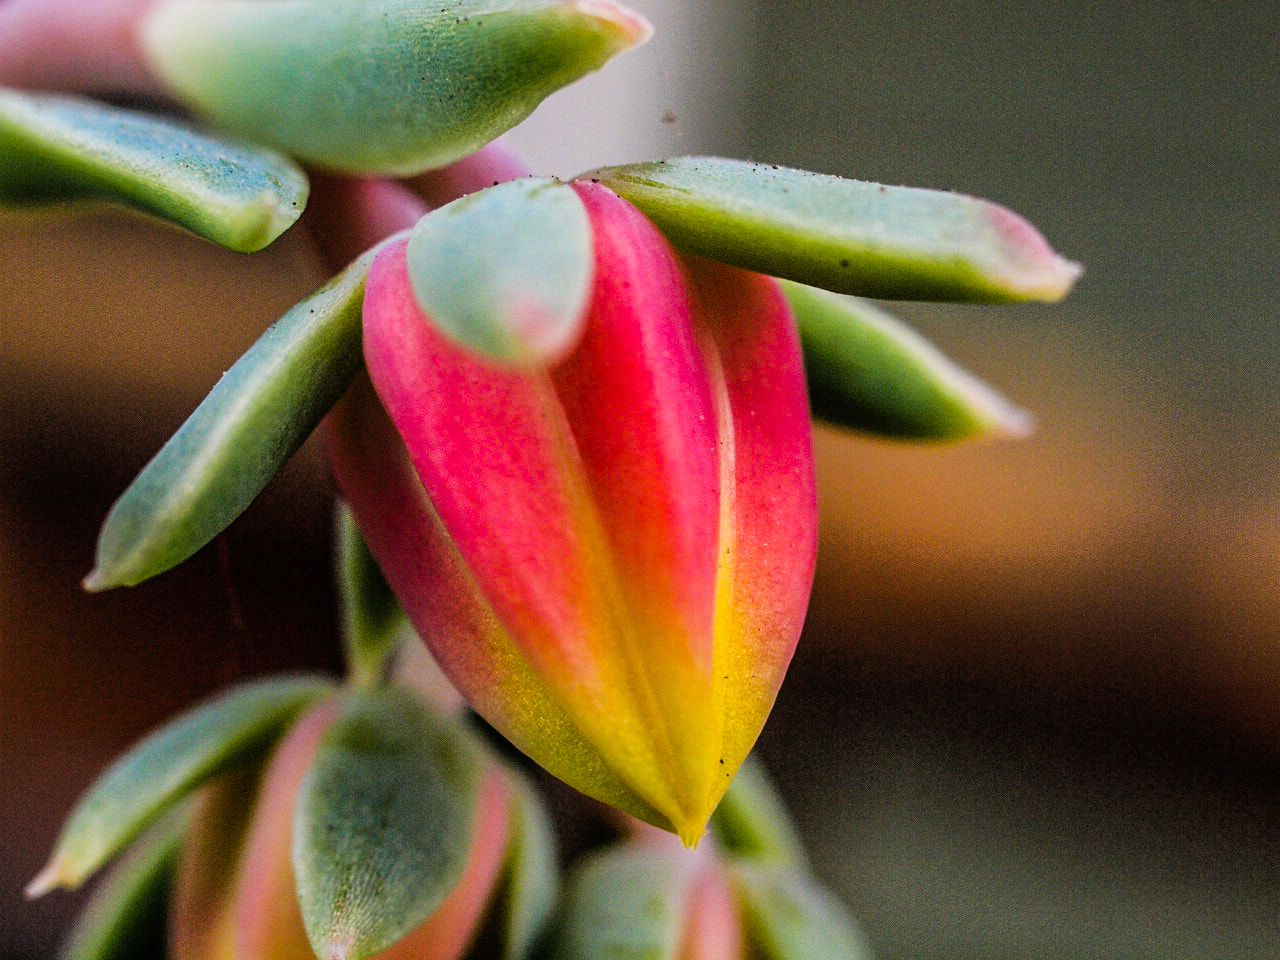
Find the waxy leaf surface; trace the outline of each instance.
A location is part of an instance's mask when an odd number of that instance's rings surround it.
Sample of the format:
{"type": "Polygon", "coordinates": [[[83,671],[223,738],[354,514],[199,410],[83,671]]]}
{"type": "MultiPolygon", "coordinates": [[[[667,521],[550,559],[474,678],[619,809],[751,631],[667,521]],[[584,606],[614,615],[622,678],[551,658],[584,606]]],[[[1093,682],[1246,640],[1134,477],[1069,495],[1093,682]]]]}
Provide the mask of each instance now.
{"type": "Polygon", "coordinates": [[[371,252],[353,262],[343,273],[285,314],[235,364],[114,505],[99,536],[96,567],[84,583],[90,591],[135,584],[172,568],[199,550],[239,516],[304,441],[349,385],[361,365],[361,305],[371,252]]]}
{"type": "Polygon", "coordinates": [[[176,817],[159,825],[159,830],[131,852],[104,877],[78,919],[66,943],[58,954],[60,960],[165,960],[169,956],[167,938],[171,889],[182,839],[183,817],[176,817]]]}
{"type": "Polygon", "coordinates": [[[642,209],[680,249],[756,271],[843,293],[879,298],[982,302],[1061,299],[1078,276],[1080,267],[1058,256],[1032,226],[1011,211],[990,202],[950,192],[883,185],[751,162],[710,157],[687,157],[601,169],[580,178],[601,181],[642,209]]]}
{"type": "Polygon", "coordinates": [[[323,167],[352,172],[406,175],[445,165],[476,150],[523,119],[550,93],[603,65],[611,56],[646,40],[650,29],[642,19],[607,0],[271,0],[168,0],[157,5],[143,27],[143,44],[152,67],[185,102],[221,125],[323,167]]]}
{"type": "Polygon", "coordinates": [[[785,281],[783,286],[800,328],[811,407],[815,416],[833,424],[889,437],[910,440],[953,441],[984,435],[1026,436],[1031,427],[1031,418],[990,387],[948,359],[920,335],[884,311],[864,301],[785,281]]]}
{"type": "Polygon", "coordinates": [[[293,224],[305,206],[309,189],[306,177],[294,163],[272,150],[201,132],[175,120],[64,95],[30,94],[0,87],[0,203],[38,205],[70,201],[108,201],[153,214],[236,251],[251,252],[266,246],[293,224]]]}
{"type": "Polygon", "coordinates": [[[871,960],[872,955],[855,923],[844,906],[803,872],[783,865],[739,862],[732,869],[741,899],[753,956],[765,960],[871,960]]]}
{"type": "Polygon", "coordinates": [[[317,956],[358,960],[391,947],[424,922],[457,885],[467,864],[479,797],[481,767],[477,752],[461,735],[405,691],[384,688],[349,692],[340,714],[325,735],[297,801],[294,824],[294,864],[303,919],[317,956]]]}
{"type": "Polygon", "coordinates": [[[415,227],[407,248],[408,271],[416,298],[429,318],[450,337],[496,361],[515,364],[550,364],[562,358],[581,336],[590,300],[594,261],[591,226],[583,203],[569,185],[553,180],[527,178],[507,182],[464,197],[427,215],[415,227]]]}
{"type": "Polygon", "coordinates": [[[27,894],[34,897],[56,886],[75,887],[99,868],[159,816],[206,781],[235,762],[269,746],[302,709],[331,688],[326,681],[308,677],[290,677],[263,681],[239,687],[189,712],[149,736],[118,760],[83,796],[62,831],[48,866],[28,885],[27,894]]]}

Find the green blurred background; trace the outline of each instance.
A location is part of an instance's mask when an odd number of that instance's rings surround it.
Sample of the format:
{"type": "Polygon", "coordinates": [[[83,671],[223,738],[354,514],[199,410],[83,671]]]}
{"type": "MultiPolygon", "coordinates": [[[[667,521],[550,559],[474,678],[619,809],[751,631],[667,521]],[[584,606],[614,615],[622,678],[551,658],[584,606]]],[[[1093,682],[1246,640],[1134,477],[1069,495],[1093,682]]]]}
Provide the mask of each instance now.
{"type": "MultiPolygon", "coordinates": [[[[1280,182],[1280,18],[1273,4],[918,2],[873,5],[799,0],[636,3],[659,29],[651,44],[549,102],[517,139],[549,174],[667,153],[720,152],[868,179],[973,192],[1017,209],[1088,271],[1073,296],[1059,307],[893,307],[953,355],[1038,415],[1038,434],[1025,443],[918,449],[825,431],[819,435],[824,529],[819,578],[806,636],[761,748],[803,823],[824,875],[856,910],[881,960],[1280,959],[1280,472],[1276,472],[1280,182]]],[[[39,866],[63,812],[100,766],[139,733],[203,693],[243,675],[334,659],[326,479],[313,451],[305,451],[235,527],[186,566],[134,591],[89,598],[78,593],[98,524],[113,498],[259,330],[321,279],[296,236],[249,260],[127,216],[0,218],[0,572],[0,850],[0,956],[48,957],[74,898],[22,903],[17,890],[39,866]]]]}

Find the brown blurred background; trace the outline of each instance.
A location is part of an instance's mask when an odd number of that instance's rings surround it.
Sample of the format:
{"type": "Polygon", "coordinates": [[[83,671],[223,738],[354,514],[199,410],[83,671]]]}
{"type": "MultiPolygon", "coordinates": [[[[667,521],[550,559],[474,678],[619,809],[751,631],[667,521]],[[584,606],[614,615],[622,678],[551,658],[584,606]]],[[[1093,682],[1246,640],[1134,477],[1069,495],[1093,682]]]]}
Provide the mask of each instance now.
{"type": "MultiPolygon", "coordinates": [[[[1280,958],[1280,509],[1277,284],[1280,232],[1277,18],[1271,4],[985,2],[850,4],[797,0],[700,6],[637,1],[659,27],[652,45],[548,104],[521,140],[547,173],[664,153],[716,151],[869,179],[976,192],[1020,210],[1088,271],[1072,299],[1057,307],[894,307],[953,355],[1038,414],[1040,431],[1027,443],[946,448],[908,447],[825,431],[819,434],[825,536],[808,632],[761,748],[803,821],[822,871],[855,908],[881,960],[1280,958]],[[712,44],[714,58],[690,61],[697,44],[712,44]]],[[[327,479],[308,448],[228,533],[182,568],[137,589],[89,598],[78,591],[102,516],[129,480],[261,329],[319,281],[303,239],[291,236],[257,257],[241,258],[127,215],[0,217],[0,813],[0,957],[48,957],[74,898],[21,903],[18,890],[39,866],[66,808],[106,760],[146,729],[214,687],[280,667],[334,664],[327,479]]]]}

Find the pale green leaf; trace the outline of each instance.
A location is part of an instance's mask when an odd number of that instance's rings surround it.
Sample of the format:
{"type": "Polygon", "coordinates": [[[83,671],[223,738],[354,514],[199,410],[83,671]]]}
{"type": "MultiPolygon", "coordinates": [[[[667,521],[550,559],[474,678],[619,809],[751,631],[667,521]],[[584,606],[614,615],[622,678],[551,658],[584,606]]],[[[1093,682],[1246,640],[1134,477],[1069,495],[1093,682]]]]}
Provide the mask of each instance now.
{"type": "Polygon", "coordinates": [[[1079,267],[1057,255],[1031,225],[1007,209],[977,198],[943,191],[881,185],[765,164],[709,157],[687,157],[607,168],[583,176],[603,183],[636,205],[682,250],[756,271],[843,293],[879,298],[987,302],[1061,299],[1079,274],[1079,267]]]}
{"type": "Polygon", "coordinates": [[[374,251],[369,251],[319,291],[297,304],[268,330],[222,378],[198,408],[138,476],[113,507],[99,536],[96,565],[84,584],[90,591],[135,584],[169,569],[191,556],[239,516],[310,434],[348,386],[362,365],[361,311],[365,282],[374,251]]]}
{"type": "Polygon", "coordinates": [[[842,903],[803,872],[785,865],[738,860],[731,869],[741,898],[752,955],[760,960],[871,960],[872,955],[858,926],[842,903]]]}
{"type": "Polygon", "coordinates": [[[165,0],[143,21],[143,47],[153,68],[186,103],[222,126],[316,164],[345,171],[404,175],[446,164],[472,152],[522,120],[550,93],[603,65],[610,57],[647,39],[648,25],[608,0],[271,0],[165,0]]]}
{"type": "Polygon", "coordinates": [[[144,828],[202,784],[240,760],[269,747],[303,708],[331,689],[331,685],[316,677],[290,677],[265,680],[239,687],[192,710],[149,736],[115,762],[80,800],[61,833],[49,863],[26,889],[29,896],[37,896],[56,886],[76,887],[142,832],[144,828]]]}
{"type": "Polygon", "coordinates": [[[338,542],[338,568],[340,601],[343,619],[343,637],[349,668],[357,683],[368,685],[377,683],[385,674],[388,663],[402,641],[413,635],[407,618],[361,534],[350,508],[340,501],[336,510],[336,538],[338,542]]]}
{"type": "Polygon", "coordinates": [[[1024,436],[1031,430],[1031,417],[984,383],[952,362],[920,335],[884,311],[866,302],[785,281],[783,287],[795,312],[802,339],[811,406],[815,416],[833,424],[900,439],[950,441],[985,435],[1024,436]]]}
{"type": "Polygon", "coordinates": [[[454,339],[492,359],[511,364],[548,364],[561,358],[574,346],[585,324],[594,268],[591,226],[583,202],[569,185],[553,180],[528,178],[510,181],[466,196],[425,216],[414,229],[407,248],[409,275],[416,299],[437,326],[454,339]]]}
{"type": "Polygon", "coordinates": [[[500,927],[502,960],[527,960],[548,924],[558,894],[559,876],[555,840],[549,819],[535,790],[517,775],[509,777],[513,788],[512,829],[504,866],[502,884],[489,922],[500,927]]]}
{"type": "Polygon", "coordinates": [[[153,214],[236,251],[252,252],[268,245],[296,221],[305,206],[309,189],[306,177],[296,165],[275,151],[203,132],[175,120],[64,95],[31,94],[0,87],[0,203],[35,205],[72,201],[110,201],[153,214]]]}
{"type": "Polygon", "coordinates": [[[294,860],[300,904],[308,935],[318,957],[358,960],[389,948],[425,921],[455,887],[463,874],[471,847],[480,787],[480,756],[461,734],[406,691],[386,688],[349,691],[340,714],[326,733],[294,808],[294,860]]]}
{"type": "Polygon", "coordinates": [[[78,918],[59,954],[59,960],[168,960],[167,939],[171,891],[181,847],[185,816],[174,816],[166,819],[104,876],[78,918]]]}
{"type": "Polygon", "coordinates": [[[783,803],[760,762],[753,757],[749,757],[738,772],[712,818],[710,826],[720,848],[729,856],[771,861],[803,867],[806,859],[801,841],[792,824],[783,803]]]}

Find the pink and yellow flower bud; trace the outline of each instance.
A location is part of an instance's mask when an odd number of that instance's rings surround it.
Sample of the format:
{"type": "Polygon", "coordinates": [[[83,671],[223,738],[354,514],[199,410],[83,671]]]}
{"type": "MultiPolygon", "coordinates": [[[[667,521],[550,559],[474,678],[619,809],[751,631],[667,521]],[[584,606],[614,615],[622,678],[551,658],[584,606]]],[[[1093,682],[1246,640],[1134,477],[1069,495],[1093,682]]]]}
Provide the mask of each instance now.
{"type": "Polygon", "coordinates": [[[573,786],[695,842],[766,720],[799,634],[810,589],[816,545],[816,500],[809,416],[798,337],[787,302],[774,280],[713,262],[681,257],[635,208],[602,185],[578,182],[573,187],[588,213],[594,243],[594,285],[583,339],[565,360],[546,370],[501,368],[442,337],[417,304],[407,273],[404,243],[388,245],[371,268],[365,298],[365,355],[373,387],[357,386],[330,418],[329,447],[335,475],[385,573],[440,664],[475,708],[522,750],[573,786]]]}

